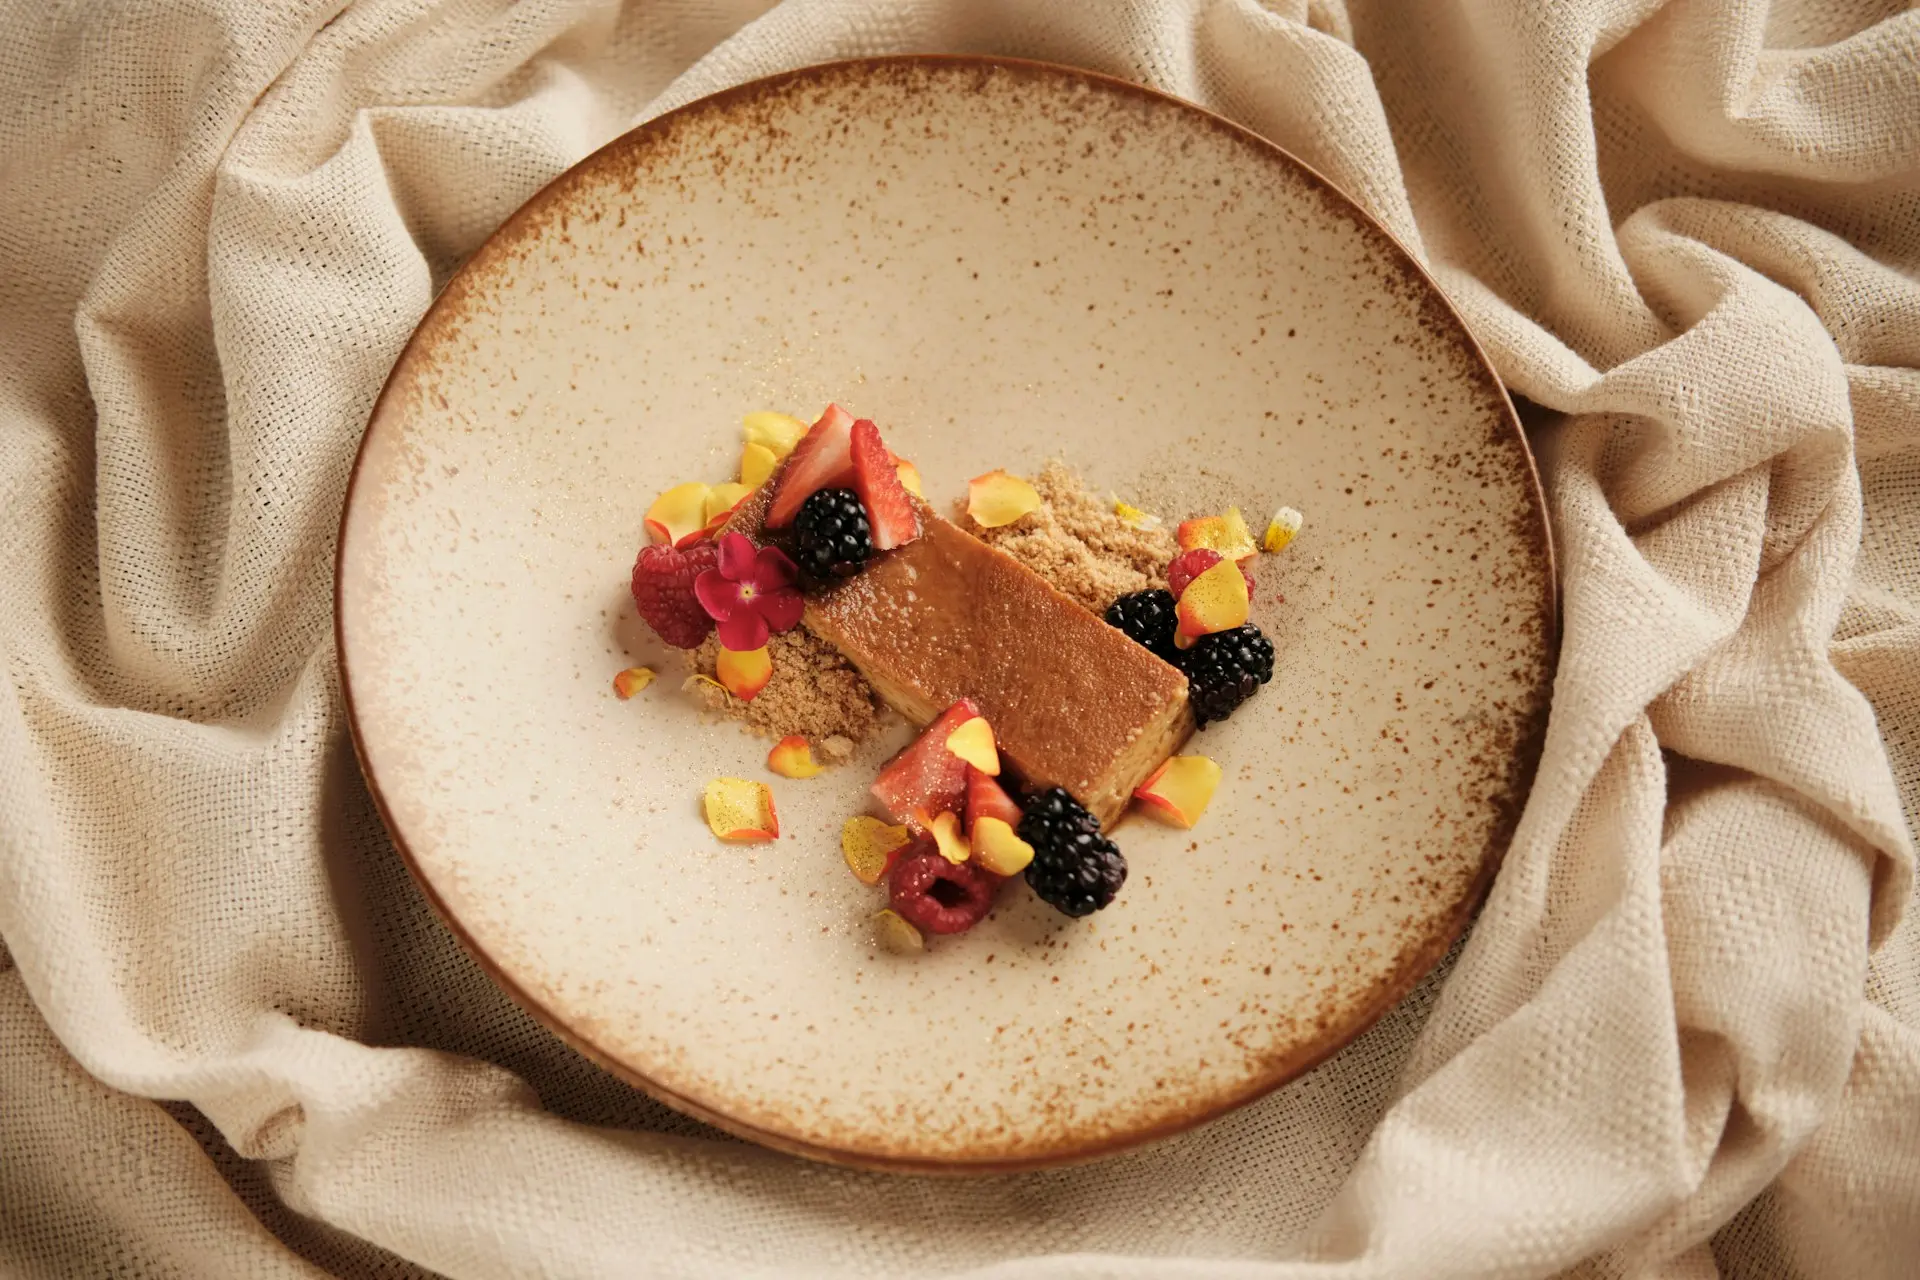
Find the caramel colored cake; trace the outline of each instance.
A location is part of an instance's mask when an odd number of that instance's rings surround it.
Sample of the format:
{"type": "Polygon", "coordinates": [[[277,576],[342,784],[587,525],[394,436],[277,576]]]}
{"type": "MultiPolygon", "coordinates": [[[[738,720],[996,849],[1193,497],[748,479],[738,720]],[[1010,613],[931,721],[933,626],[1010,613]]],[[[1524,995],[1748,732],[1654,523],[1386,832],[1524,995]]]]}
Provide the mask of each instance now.
{"type": "MultiPolygon", "coordinates": [[[[922,537],[876,558],[859,575],[808,597],[806,626],[838,648],[893,707],[917,725],[925,725],[962,696],[971,699],[995,728],[1000,751],[1029,788],[1063,786],[1107,826],[1125,811],[1133,791],[1160,762],[1179,749],[1194,730],[1185,676],[1057,590],[1028,568],[921,506],[922,537]]],[[[738,509],[727,528],[760,541],[771,484],[738,509]]]]}

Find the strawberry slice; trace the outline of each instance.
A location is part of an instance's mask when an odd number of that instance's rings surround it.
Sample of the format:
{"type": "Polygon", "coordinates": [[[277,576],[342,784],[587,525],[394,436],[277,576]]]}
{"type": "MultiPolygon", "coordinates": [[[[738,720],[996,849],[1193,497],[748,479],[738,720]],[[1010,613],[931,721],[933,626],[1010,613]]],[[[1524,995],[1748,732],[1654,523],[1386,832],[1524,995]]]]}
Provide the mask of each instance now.
{"type": "Polygon", "coordinates": [[[851,456],[854,472],[853,484],[867,512],[871,530],[872,545],[878,552],[893,549],[919,538],[921,530],[918,515],[902,482],[892,454],[886,447],[876,426],[870,419],[853,422],[851,429],[851,456]]]}
{"type": "Polygon", "coordinates": [[[966,818],[969,830],[977,820],[983,817],[999,818],[1017,831],[1024,811],[995,778],[969,766],[967,773],[966,794],[966,818]]]}
{"type": "Polygon", "coordinates": [[[980,714],[970,701],[962,698],[935,720],[909,745],[884,765],[870,791],[894,819],[919,830],[925,826],[920,814],[929,819],[943,812],[960,812],[966,793],[969,766],[946,748],[946,738],[962,723],[980,714]]]}
{"type": "Polygon", "coordinates": [[[845,487],[853,481],[854,465],[850,450],[850,429],[855,421],[849,413],[836,404],[830,404],[821,417],[798,442],[778,476],[778,485],[765,521],[767,528],[781,528],[790,524],[808,497],[824,488],[845,487]]]}

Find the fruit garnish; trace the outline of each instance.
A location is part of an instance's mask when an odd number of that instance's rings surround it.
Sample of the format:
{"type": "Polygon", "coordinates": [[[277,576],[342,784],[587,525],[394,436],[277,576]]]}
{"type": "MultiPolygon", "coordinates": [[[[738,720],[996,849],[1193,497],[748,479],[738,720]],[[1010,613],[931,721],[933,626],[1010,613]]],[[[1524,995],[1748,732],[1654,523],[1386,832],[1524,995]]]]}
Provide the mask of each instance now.
{"type": "Polygon", "coordinates": [[[896,954],[915,954],[924,951],[925,943],[921,932],[890,908],[879,912],[874,916],[876,939],[883,949],[896,954]]]}
{"type": "Polygon", "coordinates": [[[808,496],[822,488],[847,486],[852,481],[851,434],[853,416],[836,404],[830,404],[821,417],[796,444],[787,460],[765,522],[767,528],[778,529],[790,523],[808,496]]]}
{"type": "Polygon", "coordinates": [[[892,454],[886,447],[876,425],[863,418],[852,425],[850,450],[854,473],[853,485],[867,511],[872,543],[878,552],[893,549],[919,538],[921,531],[919,517],[901,480],[892,454]]]}
{"type": "Polygon", "coordinates": [[[969,829],[976,827],[980,819],[989,817],[999,819],[1012,828],[1017,827],[1023,815],[1023,810],[994,777],[970,768],[967,776],[965,810],[969,829]]]}
{"type": "Polygon", "coordinates": [[[949,734],[945,744],[948,750],[984,775],[997,776],[1001,767],[992,726],[982,717],[976,716],[962,723],[949,734]]]}
{"type": "Polygon", "coordinates": [[[781,776],[796,779],[810,778],[824,771],[824,767],[814,761],[810,744],[807,738],[801,735],[788,735],[775,744],[768,754],[767,765],[770,771],[781,776]]]}
{"type": "Polygon", "coordinates": [[[705,509],[711,486],[701,482],[690,482],[672,487],[659,496],[645,513],[644,523],[649,535],[655,542],[675,545],[688,536],[702,531],[707,519],[705,509]]]}
{"type": "Polygon", "coordinates": [[[1228,559],[1238,560],[1255,554],[1258,549],[1241,513],[1234,507],[1229,507],[1223,515],[1196,518],[1181,523],[1176,530],[1177,541],[1183,551],[1204,548],[1215,550],[1228,559]]]}
{"type": "Polygon", "coordinates": [[[913,823],[916,809],[932,814],[961,808],[966,790],[968,765],[946,748],[946,737],[963,722],[980,714],[971,702],[963,698],[934,720],[915,741],[893,757],[882,768],[870,791],[895,821],[913,823]]]}
{"type": "Polygon", "coordinates": [[[712,526],[716,521],[722,522],[744,498],[752,492],[754,487],[743,483],[728,482],[712,487],[706,499],[703,509],[705,525],[712,526]]]}
{"type": "Polygon", "coordinates": [[[971,853],[968,840],[960,828],[960,817],[952,811],[943,812],[928,818],[923,810],[919,812],[920,824],[932,834],[940,854],[951,863],[962,863],[968,861],[971,853]]]}
{"type": "Polygon", "coordinates": [[[900,858],[890,875],[890,907],[908,923],[934,935],[962,933],[983,918],[991,907],[996,883],[989,873],[969,862],[953,863],[932,849],[922,849],[900,858]]]}
{"type": "Polygon", "coordinates": [[[1031,484],[1002,470],[994,470],[969,481],[968,514],[974,522],[984,528],[995,528],[1011,524],[1041,506],[1040,496],[1031,484]]]}
{"type": "Polygon", "coordinates": [[[1205,547],[1197,547],[1191,550],[1184,551],[1170,562],[1167,569],[1168,587],[1177,599],[1192,580],[1226,558],[1218,551],[1205,547]]]}
{"type": "Polygon", "coordinates": [[[1221,767],[1208,757],[1196,756],[1175,756],[1163,762],[1133,793],[1155,817],[1181,828],[1192,828],[1207,807],[1222,776],[1221,767]]]}
{"type": "Polygon", "coordinates": [[[771,789],[763,783],[743,779],[723,777],[710,781],[705,788],[704,809],[707,823],[717,838],[732,842],[751,842],[772,840],[779,836],[779,828],[771,789]]]}
{"type": "Polygon", "coordinates": [[[716,565],[718,550],[712,542],[699,542],[685,550],[657,544],[643,548],[636,560],[631,580],[631,591],[640,615],[666,643],[679,648],[698,647],[715,625],[698,600],[694,584],[699,574],[716,565]]]}
{"type": "Polygon", "coordinates": [[[1026,881],[1036,896],[1067,916],[1081,917],[1109,906],[1127,877],[1127,863],[1118,848],[1100,832],[1099,821],[1064,789],[1056,786],[1029,798],[1016,834],[1034,848],[1034,858],[1025,871],[1026,881]]]}
{"type": "Polygon", "coordinates": [[[1175,640],[1177,609],[1174,595],[1166,590],[1151,588],[1121,596],[1109,605],[1103,616],[1105,621],[1166,662],[1174,663],[1178,655],[1175,640]]]}
{"type": "Polygon", "coordinates": [[[742,701],[750,701],[762,691],[771,678],[772,664],[768,649],[764,645],[752,650],[738,651],[722,647],[716,658],[716,681],[732,695],[742,701]]]}
{"type": "Polygon", "coordinates": [[[896,472],[903,488],[914,497],[923,497],[922,479],[916,466],[910,461],[896,458],[896,472]]]}
{"type": "Polygon", "coordinates": [[[1276,510],[1262,538],[1262,547],[1266,552],[1273,553],[1284,550],[1301,530],[1304,518],[1298,510],[1283,505],[1276,510]]]}
{"type": "Polygon", "coordinates": [[[851,489],[830,488],[818,490],[808,497],[794,521],[792,546],[801,570],[816,581],[825,582],[853,575],[874,553],[868,512],[858,493],[851,489]]]}
{"type": "Polygon", "coordinates": [[[877,884],[890,870],[901,851],[912,842],[908,827],[888,824],[874,817],[863,815],[849,819],[843,826],[841,841],[843,856],[849,868],[856,878],[868,885],[877,884]]]}
{"type": "Polygon", "coordinates": [[[1034,847],[1017,835],[1014,827],[1002,818],[987,816],[975,820],[971,834],[972,860],[996,875],[1008,877],[1022,872],[1034,858],[1034,847]]]}
{"type": "Polygon", "coordinates": [[[1216,564],[1193,579],[1180,597],[1177,607],[1178,623],[1176,643],[1183,639],[1190,642],[1200,636],[1231,629],[1246,623],[1249,613],[1249,596],[1246,580],[1237,565],[1230,559],[1216,564]]]}
{"type": "Polygon", "coordinates": [[[740,483],[755,488],[765,483],[778,466],[779,458],[772,450],[763,444],[749,442],[743,446],[739,474],[740,483]]]}
{"type": "Polygon", "coordinates": [[[1121,499],[1116,495],[1110,494],[1113,505],[1114,514],[1131,527],[1138,529],[1153,529],[1159,527],[1161,522],[1159,518],[1121,499]]]}
{"type": "Polygon", "coordinates": [[[1199,726],[1226,718],[1245,700],[1272,678],[1275,653],[1272,643],[1256,626],[1249,624],[1198,638],[1183,656],[1181,666],[1188,678],[1190,703],[1199,726]]]}
{"type": "Polygon", "coordinates": [[[624,670],[616,674],[612,682],[614,691],[620,700],[628,700],[644,689],[654,680],[656,673],[649,667],[641,666],[624,670]]]}
{"type": "Polygon", "coordinates": [[[768,450],[776,459],[783,458],[793,451],[799,441],[807,432],[808,424],[790,415],[772,411],[756,411],[745,415],[743,419],[743,431],[745,442],[768,450]]]}
{"type": "Polygon", "coordinates": [[[718,625],[719,638],[724,649],[746,652],[764,647],[770,631],[786,631],[799,623],[805,603],[796,586],[797,568],[785,554],[775,547],[757,547],[744,534],[724,533],[717,540],[718,553],[714,567],[695,576],[694,591],[702,608],[718,625]]]}

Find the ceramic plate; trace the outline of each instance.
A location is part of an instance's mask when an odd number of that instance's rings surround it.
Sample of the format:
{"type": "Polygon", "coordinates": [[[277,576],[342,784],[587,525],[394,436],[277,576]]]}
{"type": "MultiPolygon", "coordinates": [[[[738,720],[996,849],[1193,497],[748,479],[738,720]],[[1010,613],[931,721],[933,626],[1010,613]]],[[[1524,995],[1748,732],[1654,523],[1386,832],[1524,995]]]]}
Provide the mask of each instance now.
{"type": "Polygon", "coordinates": [[[1086,1159],[1184,1129],[1262,1094],[1336,1050],[1399,999],[1459,934],[1495,868],[1531,776],[1548,697],[1554,645],[1551,559],[1535,472],[1507,398],[1458,318],[1403,250],[1326,181],[1254,135],[1162,95],[1078,71],[997,60],[912,58],[811,67],[696,102],[616,140],[536,195],[453,278],[402,355],[374,412],[351,486],[339,557],[338,636],[355,742],[381,812],[425,892],[493,976],[571,1043],[656,1097],[752,1140],[819,1158],[906,1170],[1002,1170],[1086,1159]],[[672,675],[623,703],[609,679],[639,661],[674,670],[627,597],[645,507],[668,484],[731,473],[743,412],[773,407],[811,418],[832,398],[877,421],[944,506],[979,472],[1068,460],[1093,487],[1170,516],[1293,504],[1307,519],[1293,548],[1260,561],[1254,619],[1279,646],[1275,679],[1243,711],[1194,740],[1226,770],[1211,810],[1191,833],[1132,817],[1116,833],[1133,873],[1113,908],[1070,922],[1011,885],[992,919],[913,958],[876,950],[868,917],[882,904],[842,866],[837,834],[904,728],[829,775],[792,782],[765,773],[766,741],[699,715],[672,675]],[[701,822],[701,788],[721,774],[772,781],[783,833],[771,845],[722,846],[701,822]]]}

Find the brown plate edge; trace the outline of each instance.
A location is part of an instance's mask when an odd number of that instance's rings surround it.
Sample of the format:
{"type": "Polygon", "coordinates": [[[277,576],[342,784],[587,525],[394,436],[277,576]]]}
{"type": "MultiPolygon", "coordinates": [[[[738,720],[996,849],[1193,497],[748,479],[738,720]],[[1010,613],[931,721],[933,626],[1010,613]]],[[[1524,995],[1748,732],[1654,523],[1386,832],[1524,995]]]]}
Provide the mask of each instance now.
{"type": "Polygon", "coordinates": [[[554,1036],[611,1074],[670,1108],[752,1143],[828,1164],[879,1172],[955,1176],[1015,1173],[1083,1164],[1173,1138],[1261,1098],[1325,1062],[1377,1022],[1435,968],[1468,926],[1487,894],[1513,836],[1535,777],[1544,741],[1559,648],[1559,592],[1555,550],[1538,464],[1510,397],[1480,344],[1437,282],[1405,245],[1323,174],[1270,140],[1208,109],[1158,90],[1098,72],[1030,59],[985,55],[909,54],[850,59],[807,66],[749,81],[678,107],[621,134],[551,179],[494,231],[443,286],[404,345],[370,411],[349,477],[335,546],[334,629],[339,678],[355,760],[396,850],[433,910],[484,972],[554,1036]],[[452,913],[409,848],[366,757],[348,658],[342,597],[351,517],[372,434],[422,335],[472,266],[515,238],[522,223],[549,202],[581,169],[682,115],[746,101],[791,83],[833,73],[914,64],[936,64],[1009,71],[1035,78],[1064,78],[1178,107],[1287,164],[1324,189],[1363,229],[1382,238],[1452,322],[1453,334],[1496,392],[1509,430],[1525,462],[1539,558],[1547,570],[1540,617],[1548,660],[1536,706],[1516,745],[1510,786],[1474,878],[1446,918],[1325,1037],[1272,1064],[1266,1074],[1238,1092],[1210,1097],[1187,1113],[1163,1123],[1033,1155],[976,1160],[903,1156],[823,1145],[742,1122],[659,1083],[597,1047],[524,990],[481,948],[452,913]]]}

